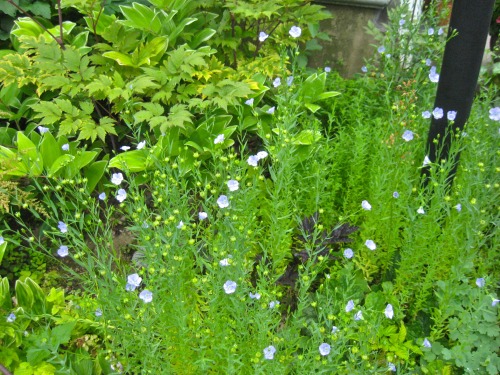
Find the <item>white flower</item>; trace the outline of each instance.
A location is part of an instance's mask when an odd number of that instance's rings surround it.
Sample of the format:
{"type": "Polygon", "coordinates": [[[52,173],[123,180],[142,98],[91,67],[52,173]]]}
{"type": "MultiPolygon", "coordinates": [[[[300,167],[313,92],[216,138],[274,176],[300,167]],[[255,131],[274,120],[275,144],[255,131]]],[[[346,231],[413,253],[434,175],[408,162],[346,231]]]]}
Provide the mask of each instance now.
{"type": "Polygon", "coordinates": [[[260,42],[264,42],[269,36],[269,35],[262,31],[259,33],[259,37],[258,37],[260,42]]]}
{"type": "Polygon", "coordinates": [[[493,299],[492,302],[491,306],[494,307],[500,302],[500,299],[493,299]]]}
{"type": "Polygon", "coordinates": [[[272,345],[267,347],[263,350],[264,358],[268,360],[272,360],[274,357],[275,352],[276,354],[276,348],[272,345]]]}
{"type": "Polygon", "coordinates": [[[489,118],[494,121],[500,121],[500,107],[496,107],[489,110],[489,118]]]}
{"type": "Polygon", "coordinates": [[[356,321],[358,321],[363,319],[362,311],[359,311],[355,314],[354,319],[356,321]]]}
{"type": "Polygon", "coordinates": [[[239,189],[239,182],[237,180],[233,180],[233,179],[227,182],[228,189],[231,191],[235,191],[239,189]]]}
{"type": "Polygon", "coordinates": [[[119,202],[123,202],[126,199],[127,195],[126,191],[123,189],[119,189],[117,193],[116,198],[119,202]]]}
{"type": "Polygon", "coordinates": [[[427,32],[428,35],[431,36],[434,34],[435,30],[433,28],[429,28],[427,32]]]}
{"type": "Polygon", "coordinates": [[[423,214],[421,215],[425,214],[425,211],[423,207],[421,206],[417,209],[417,213],[419,214],[423,214]]]}
{"type": "Polygon", "coordinates": [[[139,142],[136,148],[137,148],[137,150],[143,149],[145,147],[146,143],[146,141],[142,141],[140,142],[139,142]]]}
{"type": "Polygon", "coordinates": [[[427,348],[431,348],[432,346],[430,342],[427,338],[425,338],[422,345],[427,348]]]}
{"type": "Polygon", "coordinates": [[[228,266],[230,265],[230,261],[229,258],[225,258],[219,261],[219,265],[223,267],[228,266]]]}
{"type": "Polygon", "coordinates": [[[0,237],[0,245],[3,245],[5,242],[3,237],[1,235],[0,237]]]}
{"type": "Polygon", "coordinates": [[[225,138],[224,134],[219,134],[214,140],[214,144],[216,144],[223,143],[225,139],[225,138]]]}
{"type": "Polygon", "coordinates": [[[68,143],[64,144],[61,146],[61,148],[63,151],[68,151],[70,147],[68,143]]]}
{"type": "Polygon", "coordinates": [[[300,37],[301,33],[301,28],[297,26],[292,26],[289,32],[289,35],[294,38],[296,38],[300,37]]]}
{"type": "Polygon", "coordinates": [[[400,195],[399,194],[396,190],[394,193],[393,191],[393,198],[395,198],[395,199],[399,198],[400,195]]]}
{"type": "Polygon", "coordinates": [[[223,287],[226,294],[230,294],[234,293],[237,287],[237,286],[236,282],[229,280],[224,283],[223,287]]]}
{"type": "Polygon", "coordinates": [[[280,86],[281,84],[281,80],[278,76],[273,82],[273,86],[276,88],[280,86]]]}
{"type": "Polygon", "coordinates": [[[437,107],[433,110],[432,114],[435,119],[441,119],[444,115],[443,109],[439,107],[437,107]]]}
{"type": "Polygon", "coordinates": [[[98,308],[95,310],[95,316],[97,317],[101,317],[103,314],[102,309],[98,308]]]}
{"type": "Polygon", "coordinates": [[[326,73],[330,73],[331,72],[331,68],[328,66],[327,65],[324,69],[324,70],[326,73]]]}
{"type": "Polygon", "coordinates": [[[426,66],[431,66],[432,64],[432,60],[430,59],[426,59],[425,62],[426,66]]]}
{"type": "Polygon", "coordinates": [[[255,293],[254,295],[251,291],[249,294],[249,296],[251,299],[255,299],[259,300],[261,297],[260,293],[255,293]]]}
{"type": "Polygon", "coordinates": [[[363,73],[367,73],[368,70],[366,66],[362,66],[361,69],[361,70],[363,73]]]}
{"type": "Polygon", "coordinates": [[[322,343],[319,347],[319,351],[322,356],[326,356],[330,353],[331,349],[331,347],[330,345],[326,343],[322,343]]]}
{"type": "Polygon", "coordinates": [[[384,46],[380,46],[381,47],[378,47],[377,51],[379,52],[377,53],[383,54],[385,52],[385,48],[384,46]]]}
{"type": "Polygon", "coordinates": [[[184,224],[182,220],[181,220],[177,226],[175,227],[178,229],[182,229],[184,226],[184,224]]]}
{"type": "Polygon", "coordinates": [[[133,286],[134,288],[139,287],[142,281],[142,279],[137,273],[133,273],[135,274],[128,275],[127,280],[127,284],[133,286]]]}
{"type": "Polygon", "coordinates": [[[365,245],[368,249],[372,250],[372,251],[376,249],[376,245],[374,241],[370,239],[369,239],[365,241],[365,245]]]}
{"type": "Polygon", "coordinates": [[[259,160],[262,159],[266,158],[268,155],[269,154],[265,151],[259,151],[256,155],[259,160]]]}
{"type": "Polygon", "coordinates": [[[405,131],[402,136],[403,139],[407,142],[412,141],[414,137],[414,133],[413,132],[409,130],[405,130],[405,131]]]}
{"type": "Polygon", "coordinates": [[[444,32],[445,31],[441,28],[439,28],[438,31],[438,33],[437,33],[439,36],[443,34],[444,32]]]}
{"type": "Polygon", "coordinates": [[[246,105],[253,106],[254,100],[254,98],[251,98],[245,101],[245,103],[246,105]]]}
{"type": "Polygon", "coordinates": [[[125,146],[121,146],[120,148],[122,151],[126,151],[130,150],[131,147],[129,146],[123,145],[125,146]]]}
{"type": "Polygon", "coordinates": [[[355,305],[353,300],[349,300],[345,308],[345,311],[348,312],[352,311],[354,309],[355,305]]]}
{"type": "Polygon", "coordinates": [[[139,294],[139,298],[143,300],[145,302],[143,303],[148,303],[152,302],[153,297],[153,293],[150,291],[146,289],[139,294]]]}
{"type": "Polygon", "coordinates": [[[67,230],[67,226],[64,222],[60,221],[58,223],[58,227],[61,233],[67,233],[68,229],[67,230]]]}
{"type": "Polygon", "coordinates": [[[57,254],[61,257],[65,257],[69,255],[68,247],[63,245],[58,249],[57,254]]]}
{"type": "Polygon", "coordinates": [[[229,202],[227,196],[223,195],[222,195],[217,199],[217,203],[220,208],[227,208],[229,206],[229,202]]]}
{"type": "Polygon", "coordinates": [[[396,367],[393,363],[389,362],[388,363],[388,370],[392,372],[396,372],[397,371],[396,367]]]}
{"type": "Polygon", "coordinates": [[[49,128],[41,126],[39,126],[37,127],[40,133],[40,134],[44,134],[48,132],[49,130],[49,128]]]}
{"type": "Polygon", "coordinates": [[[345,258],[350,259],[354,256],[354,253],[352,249],[350,248],[348,248],[344,250],[343,254],[345,258]]]}
{"type": "Polygon", "coordinates": [[[439,82],[439,77],[441,76],[437,73],[436,72],[436,67],[434,66],[432,66],[430,70],[430,72],[428,76],[431,82],[435,83],[439,82]]]}
{"type": "Polygon", "coordinates": [[[104,201],[106,198],[106,194],[107,193],[104,192],[100,193],[98,197],[99,199],[104,201]]]}
{"type": "Polygon", "coordinates": [[[476,285],[480,288],[484,287],[485,285],[485,279],[483,278],[477,278],[476,281],[476,285]]]}
{"type": "Polygon", "coordinates": [[[205,220],[208,216],[208,214],[207,213],[202,211],[201,213],[200,211],[198,215],[199,219],[200,220],[205,220]]]}
{"type": "Polygon", "coordinates": [[[425,119],[429,119],[431,117],[431,113],[429,111],[426,111],[422,112],[422,117],[425,119]]]}
{"type": "Polygon", "coordinates": [[[424,167],[430,164],[431,162],[431,161],[427,155],[424,157],[423,166],[424,167]]]}
{"type": "Polygon", "coordinates": [[[340,329],[336,326],[333,326],[332,329],[331,333],[334,334],[336,334],[339,330],[340,329]]]}
{"type": "Polygon", "coordinates": [[[124,178],[123,177],[122,173],[116,173],[112,174],[111,182],[117,186],[121,184],[124,178]]]}
{"type": "Polygon", "coordinates": [[[274,114],[275,111],[275,107],[273,106],[274,107],[270,107],[266,112],[269,114],[274,114]]]}
{"type": "Polygon", "coordinates": [[[455,111],[448,111],[447,114],[447,119],[450,121],[454,121],[456,118],[457,112],[455,111]]]}
{"type": "Polygon", "coordinates": [[[291,86],[293,82],[294,78],[293,76],[288,76],[286,81],[288,86],[291,86]]]}
{"type": "Polygon", "coordinates": [[[247,160],[247,162],[250,166],[257,167],[258,162],[259,160],[258,156],[254,155],[251,155],[247,160]]]}
{"type": "Polygon", "coordinates": [[[367,200],[363,200],[361,205],[364,210],[371,210],[372,206],[370,204],[367,200]]]}
{"type": "Polygon", "coordinates": [[[12,313],[8,315],[7,320],[6,318],[7,323],[11,323],[15,321],[16,319],[16,317],[14,313],[12,313]]]}
{"type": "Polygon", "coordinates": [[[384,313],[385,315],[388,319],[392,319],[394,315],[393,306],[390,304],[388,304],[385,309],[384,313]]]}
{"type": "Polygon", "coordinates": [[[457,211],[458,212],[460,212],[462,210],[462,206],[460,203],[456,205],[455,208],[457,211]]]}
{"type": "Polygon", "coordinates": [[[278,301],[271,301],[269,304],[269,308],[272,309],[278,306],[279,304],[280,306],[280,302],[278,301]]]}

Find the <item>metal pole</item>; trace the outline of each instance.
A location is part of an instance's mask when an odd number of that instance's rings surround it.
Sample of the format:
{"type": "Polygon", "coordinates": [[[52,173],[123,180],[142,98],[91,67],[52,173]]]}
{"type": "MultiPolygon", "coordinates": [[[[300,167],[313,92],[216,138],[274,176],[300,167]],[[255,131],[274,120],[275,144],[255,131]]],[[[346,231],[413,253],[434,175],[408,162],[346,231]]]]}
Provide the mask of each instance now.
{"type": "MultiPolygon", "coordinates": [[[[476,88],[495,0],[454,0],[450,22],[449,37],[454,30],[458,34],[450,39],[445,48],[434,107],[443,108],[444,116],[440,119],[432,118],[428,138],[427,147],[429,151],[428,156],[432,163],[443,159],[448,160],[452,136],[448,131],[447,111],[457,111],[453,126],[454,131],[462,130],[470,114],[476,88]]],[[[459,156],[458,154],[453,159],[454,165],[448,180],[450,184],[456,172],[459,156]]],[[[424,173],[428,176],[428,170],[424,168],[424,173]]]]}

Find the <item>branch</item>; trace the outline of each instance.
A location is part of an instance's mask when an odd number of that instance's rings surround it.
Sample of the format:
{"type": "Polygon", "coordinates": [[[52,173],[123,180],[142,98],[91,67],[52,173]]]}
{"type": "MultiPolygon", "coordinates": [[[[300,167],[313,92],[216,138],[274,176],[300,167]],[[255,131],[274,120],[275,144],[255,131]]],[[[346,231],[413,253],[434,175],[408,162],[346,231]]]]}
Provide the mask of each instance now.
{"type": "MultiPolygon", "coordinates": [[[[4,375],[14,375],[9,371],[8,371],[1,363],[0,366],[0,372],[4,375]]],[[[10,0],[6,0],[8,1],[10,0]]]]}
{"type": "Polygon", "coordinates": [[[58,43],[61,48],[62,49],[66,49],[65,48],[61,38],[61,40],[55,36],[42,24],[35,18],[20,7],[11,0],[6,0],[6,1],[17,9],[22,13],[32,20],[46,32],[58,43]]]}
{"type": "Polygon", "coordinates": [[[65,49],[64,43],[63,40],[63,28],[62,15],[61,4],[61,0],[58,0],[58,16],[59,20],[60,36],[60,45],[63,50],[65,49]]]}

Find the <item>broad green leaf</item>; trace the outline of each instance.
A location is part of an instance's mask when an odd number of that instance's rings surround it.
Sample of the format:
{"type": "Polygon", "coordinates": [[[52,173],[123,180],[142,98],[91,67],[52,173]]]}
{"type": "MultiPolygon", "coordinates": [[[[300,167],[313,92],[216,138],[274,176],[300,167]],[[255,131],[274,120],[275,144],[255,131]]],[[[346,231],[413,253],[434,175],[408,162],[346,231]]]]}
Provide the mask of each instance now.
{"type": "Polygon", "coordinates": [[[87,183],[86,187],[88,193],[91,193],[95,188],[98,183],[101,179],[105,171],[108,161],[103,160],[92,163],[84,169],[84,175],[87,179],[87,183]]]}
{"type": "Polygon", "coordinates": [[[45,297],[45,295],[43,291],[37,283],[30,278],[29,277],[25,279],[25,284],[31,289],[33,296],[33,312],[36,314],[42,314],[46,312],[45,309],[46,302],[45,297]]]}
{"type": "Polygon", "coordinates": [[[57,326],[52,330],[51,335],[51,340],[54,345],[56,348],[62,344],[65,344],[69,342],[71,338],[71,334],[76,325],[76,321],[73,321],[57,326]]]}
{"type": "Polygon", "coordinates": [[[65,178],[71,179],[77,175],[80,171],[82,169],[94,160],[98,153],[95,151],[84,151],[74,156],[73,160],[69,163],[67,165],[64,171],[65,178]]]}
{"type": "Polygon", "coordinates": [[[16,298],[19,306],[23,307],[26,311],[31,311],[34,301],[33,293],[30,287],[26,284],[20,280],[17,280],[15,284],[15,288],[16,298]]]}
{"type": "Polygon", "coordinates": [[[29,171],[30,175],[36,176],[40,175],[43,170],[43,162],[42,157],[37,151],[35,144],[27,137],[21,132],[17,132],[17,140],[18,152],[24,163],[29,171]]]}
{"type": "Polygon", "coordinates": [[[295,138],[293,142],[293,144],[298,145],[310,145],[314,144],[320,140],[321,138],[321,134],[319,131],[309,130],[302,130],[295,138]]]}
{"type": "Polygon", "coordinates": [[[115,61],[120,65],[134,67],[132,60],[129,56],[119,52],[113,51],[109,51],[111,52],[107,52],[103,53],[103,56],[111,59],[115,61]]]}
{"type": "Polygon", "coordinates": [[[207,40],[209,40],[216,32],[216,30],[208,28],[203,29],[203,30],[196,34],[196,36],[191,40],[189,44],[191,48],[195,49],[201,44],[207,40]]]}
{"type": "Polygon", "coordinates": [[[9,281],[8,281],[7,277],[5,277],[1,279],[0,284],[0,308],[4,308],[7,312],[8,311],[12,308],[12,301],[10,293],[9,281]]]}
{"type": "Polygon", "coordinates": [[[26,166],[23,162],[18,160],[17,154],[12,151],[4,146],[0,146],[0,170],[4,172],[5,174],[13,176],[24,176],[28,174],[28,170],[26,166]]]}
{"type": "Polygon", "coordinates": [[[50,168],[48,172],[48,176],[51,177],[55,176],[58,171],[62,168],[69,164],[74,158],[74,155],[64,154],[57,158],[54,162],[50,168]]]}
{"type": "MultiPolygon", "coordinates": [[[[0,265],[1,265],[3,257],[6,251],[7,247],[7,241],[4,241],[3,244],[0,245],[0,265]]],[[[2,306],[1,302],[2,302],[1,294],[0,296],[0,306],[2,306]]]]}
{"type": "Polygon", "coordinates": [[[151,9],[144,5],[137,3],[133,3],[132,7],[124,6],[120,6],[120,10],[127,20],[125,21],[121,21],[123,24],[132,28],[135,28],[143,30],[151,31],[156,34],[161,30],[162,23],[155,11],[151,9]]]}
{"type": "Polygon", "coordinates": [[[144,171],[146,168],[147,154],[145,150],[136,150],[132,151],[124,152],[116,156],[109,161],[108,168],[117,168],[126,171],[137,172],[144,171]]]}
{"type": "Polygon", "coordinates": [[[40,144],[40,153],[43,159],[45,168],[47,170],[49,170],[55,161],[62,153],[61,149],[53,136],[50,132],[46,132],[43,136],[42,142],[40,144]]]}

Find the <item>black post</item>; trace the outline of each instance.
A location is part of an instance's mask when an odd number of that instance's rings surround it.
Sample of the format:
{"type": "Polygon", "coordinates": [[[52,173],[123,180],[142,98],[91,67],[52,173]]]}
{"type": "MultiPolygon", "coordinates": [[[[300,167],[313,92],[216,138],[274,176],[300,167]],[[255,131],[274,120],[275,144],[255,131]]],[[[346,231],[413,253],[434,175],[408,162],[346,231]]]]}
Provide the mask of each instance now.
{"type": "MultiPolygon", "coordinates": [[[[453,130],[462,130],[470,114],[476,88],[495,0],[455,0],[452,9],[449,36],[454,30],[458,34],[449,40],[445,48],[434,107],[442,108],[444,114],[441,119],[432,118],[428,138],[429,158],[431,162],[438,162],[443,159],[448,160],[452,135],[447,132],[448,124],[447,111],[457,111],[453,126],[453,130]]],[[[457,154],[449,178],[450,184],[455,174],[459,157],[457,154]]],[[[428,170],[423,170],[427,174],[428,170]]]]}

